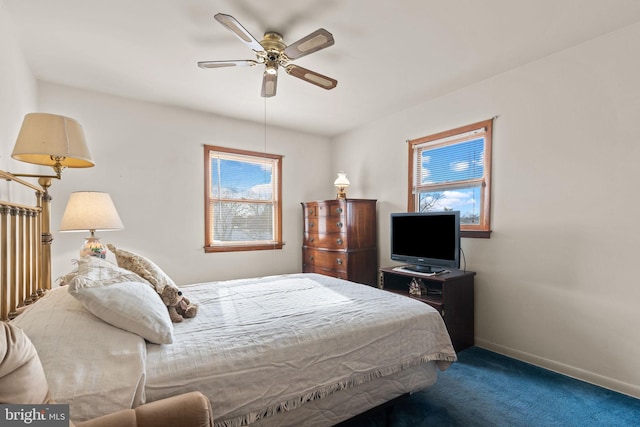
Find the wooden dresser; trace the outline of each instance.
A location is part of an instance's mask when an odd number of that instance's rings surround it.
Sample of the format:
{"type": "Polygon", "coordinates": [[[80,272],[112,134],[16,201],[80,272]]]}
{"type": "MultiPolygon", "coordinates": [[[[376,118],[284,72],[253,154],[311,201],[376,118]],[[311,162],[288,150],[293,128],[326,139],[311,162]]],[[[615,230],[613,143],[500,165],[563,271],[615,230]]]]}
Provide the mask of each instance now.
{"type": "Polygon", "coordinates": [[[304,220],[304,230],[302,251],[303,259],[303,272],[313,272],[350,280],[356,282],[377,286],[377,251],[376,200],[364,199],[339,199],[331,200],[306,202],[302,203],[304,220]]]}

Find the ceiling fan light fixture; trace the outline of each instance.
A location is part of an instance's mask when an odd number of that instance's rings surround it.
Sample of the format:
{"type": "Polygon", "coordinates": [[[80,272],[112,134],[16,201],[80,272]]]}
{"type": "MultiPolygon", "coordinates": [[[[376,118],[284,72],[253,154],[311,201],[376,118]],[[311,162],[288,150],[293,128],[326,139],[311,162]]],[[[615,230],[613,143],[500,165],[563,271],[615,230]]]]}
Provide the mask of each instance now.
{"type": "Polygon", "coordinates": [[[328,90],[336,87],[338,81],[306,69],[290,64],[291,61],[335,44],[333,35],[325,29],[320,28],[288,46],[284,43],[282,35],[274,31],[266,31],[263,38],[260,42],[252,36],[235,18],[230,15],[219,13],[214,18],[220,23],[235,34],[238,38],[256,53],[257,60],[198,61],[199,68],[216,68],[240,66],[253,66],[259,64],[265,64],[261,96],[266,97],[271,97],[276,95],[278,67],[282,66],[286,73],[307,82],[328,90]]]}
{"type": "Polygon", "coordinates": [[[265,73],[271,75],[277,75],[277,71],[278,65],[277,59],[267,59],[266,64],[265,73]]]}

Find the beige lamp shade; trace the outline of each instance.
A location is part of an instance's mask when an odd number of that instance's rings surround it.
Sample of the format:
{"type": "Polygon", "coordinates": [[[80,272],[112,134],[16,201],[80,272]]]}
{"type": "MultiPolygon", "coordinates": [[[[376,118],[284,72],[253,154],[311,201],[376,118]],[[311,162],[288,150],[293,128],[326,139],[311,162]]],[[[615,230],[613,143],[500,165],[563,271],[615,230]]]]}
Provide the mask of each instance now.
{"type": "Polygon", "coordinates": [[[76,120],[63,116],[45,113],[29,113],[24,118],[22,126],[12,153],[12,158],[29,163],[50,166],[60,165],[61,169],[66,167],[75,168],[83,168],[95,166],[86,143],[82,126],[76,120]]]}
{"type": "Polygon", "coordinates": [[[75,192],[71,194],[61,222],[60,231],[77,231],[116,230],[124,228],[115,206],[109,194],[102,192],[75,192]]]}

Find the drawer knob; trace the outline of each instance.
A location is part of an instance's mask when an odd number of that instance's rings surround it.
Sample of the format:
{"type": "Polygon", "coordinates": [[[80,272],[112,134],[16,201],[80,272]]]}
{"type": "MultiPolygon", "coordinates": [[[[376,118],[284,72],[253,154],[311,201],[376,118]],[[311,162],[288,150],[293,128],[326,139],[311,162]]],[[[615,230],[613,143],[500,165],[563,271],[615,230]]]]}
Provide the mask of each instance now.
{"type": "Polygon", "coordinates": [[[339,257],[336,261],[338,265],[342,265],[343,263],[342,259],[340,258],[339,257]]]}
{"type": "Polygon", "coordinates": [[[314,223],[312,222],[310,222],[309,225],[310,228],[313,228],[314,227],[314,223]]]}
{"type": "Polygon", "coordinates": [[[310,240],[309,241],[310,243],[314,242],[314,238],[312,237],[308,239],[310,240]]]}
{"type": "Polygon", "coordinates": [[[341,214],[343,211],[344,210],[340,207],[339,207],[336,209],[336,213],[341,214]]]}
{"type": "Polygon", "coordinates": [[[343,240],[341,238],[337,238],[336,242],[338,245],[342,245],[343,244],[343,240]]]}
{"type": "Polygon", "coordinates": [[[341,228],[343,227],[343,223],[341,222],[337,222],[339,223],[336,223],[337,228],[341,228]]]}
{"type": "Polygon", "coordinates": [[[313,261],[314,260],[314,256],[312,255],[310,255],[309,258],[310,261],[313,261]]]}

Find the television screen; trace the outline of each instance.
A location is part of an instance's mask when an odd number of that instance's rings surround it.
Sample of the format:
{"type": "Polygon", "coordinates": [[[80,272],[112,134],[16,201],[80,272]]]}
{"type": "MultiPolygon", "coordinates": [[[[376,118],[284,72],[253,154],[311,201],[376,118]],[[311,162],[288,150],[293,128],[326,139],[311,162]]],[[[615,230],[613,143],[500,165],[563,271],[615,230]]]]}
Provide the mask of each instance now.
{"type": "Polygon", "coordinates": [[[460,239],[460,216],[458,211],[439,211],[434,212],[396,213],[391,214],[391,260],[408,263],[415,271],[434,272],[440,271],[447,267],[459,269],[460,239]]]}

